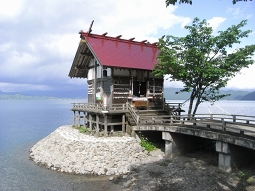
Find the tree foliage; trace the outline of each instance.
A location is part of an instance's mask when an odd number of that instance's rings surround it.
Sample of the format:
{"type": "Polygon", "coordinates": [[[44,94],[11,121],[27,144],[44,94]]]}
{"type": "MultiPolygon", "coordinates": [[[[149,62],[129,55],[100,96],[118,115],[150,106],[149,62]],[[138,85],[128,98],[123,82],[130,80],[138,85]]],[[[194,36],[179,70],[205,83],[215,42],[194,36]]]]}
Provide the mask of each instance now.
{"type": "MultiPolygon", "coordinates": [[[[176,4],[178,0],[167,0],[165,1],[166,5],[166,6],[173,5],[175,5],[176,4]]],[[[179,0],[179,4],[183,3],[192,5],[192,0],[179,0]]],[[[238,2],[243,1],[249,1],[247,0],[232,0],[232,3],[235,4],[238,2]]],[[[249,0],[251,1],[253,0],[249,0]]]]}
{"type": "Polygon", "coordinates": [[[195,114],[199,104],[205,101],[216,101],[228,95],[219,95],[219,89],[226,86],[228,81],[238,73],[241,69],[255,63],[251,56],[255,53],[255,45],[249,45],[235,50],[235,51],[228,53],[227,49],[232,47],[235,43],[241,43],[240,39],[248,36],[252,31],[248,30],[243,32],[240,28],[246,25],[247,20],[241,21],[238,25],[234,25],[223,31],[219,31],[218,36],[213,36],[213,30],[205,20],[201,21],[196,17],[193,21],[191,26],[184,26],[190,33],[184,37],[176,37],[170,35],[160,39],[158,45],[160,52],[158,56],[158,62],[154,68],[154,74],[159,75],[170,75],[169,81],[183,81],[184,87],[180,92],[191,92],[190,97],[190,102],[188,114],[195,114]],[[193,104],[195,101],[195,107],[193,104]]]}

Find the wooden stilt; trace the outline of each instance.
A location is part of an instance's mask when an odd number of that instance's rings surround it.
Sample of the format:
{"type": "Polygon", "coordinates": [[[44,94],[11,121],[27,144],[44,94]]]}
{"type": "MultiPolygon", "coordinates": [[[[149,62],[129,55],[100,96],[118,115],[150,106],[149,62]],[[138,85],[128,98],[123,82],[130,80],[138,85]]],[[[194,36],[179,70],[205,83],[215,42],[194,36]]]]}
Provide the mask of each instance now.
{"type": "Polygon", "coordinates": [[[80,128],[80,111],[78,111],[78,125],[80,128]]]}
{"type": "Polygon", "coordinates": [[[73,111],[73,123],[74,127],[76,124],[76,120],[75,111],[73,111]]]}
{"type": "Polygon", "coordinates": [[[100,115],[96,114],[96,132],[95,136],[99,137],[97,136],[99,136],[99,116],[100,115]]]}
{"type": "Polygon", "coordinates": [[[92,116],[89,112],[89,129],[92,130],[92,116]]]}
{"type": "Polygon", "coordinates": [[[108,127],[107,122],[107,114],[105,114],[104,117],[104,136],[107,136],[107,125],[108,127]]]}
{"type": "Polygon", "coordinates": [[[122,117],[122,132],[125,132],[125,114],[123,114],[122,117]]]}
{"type": "Polygon", "coordinates": [[[86,112],[83,112],[83,126],[86,127],[87,118],[86,117],[86,112]]]}

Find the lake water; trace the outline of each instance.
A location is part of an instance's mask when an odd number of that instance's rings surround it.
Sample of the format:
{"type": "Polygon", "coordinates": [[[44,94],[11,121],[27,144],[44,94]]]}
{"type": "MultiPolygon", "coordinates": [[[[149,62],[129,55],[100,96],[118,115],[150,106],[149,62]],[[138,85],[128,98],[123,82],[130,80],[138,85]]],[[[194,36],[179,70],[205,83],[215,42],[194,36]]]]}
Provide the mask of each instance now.
{"type": "Polygon", "coordinates": [[[72,124],[73,113],[70,111],[72,102],[84,102],[84,100],[0,100],[0,191],[50,191],[69,191],[73,190],[77,191],[106,190],[110,190],[115,191],[120,190],[118,186],[107,179],[110,177],[93,177],[77,175],[70,175],[49,170],[44,167],[37,166],[34,162],[29,160],[29,149],[37,142],[48,135],[60,126],[72,124]]]}
{"type": "MultiPolygon", "coordinates": [[[[29,149],[37,142],[48,135],[60,126],[72,124],[73,113],[70,111],[72,102],[84,102],[84,100],[0,100],[0,190],[3,191],[21,191],[25,190],[40,191],[53,191],[58,190],[65,191],[76,190],[89,191],[93,190],[97,191],[110,190],[116,191],[121,189],[105,177],[93,177],[77,175],[72,175],[61,173],[46,169],[46,168],[37,166],[34,162],[29,160],[29,149]]],[[[225,112],[232,114],[246,115],[255,116],[255,101],[220,101],[212,106],[210,104],[204,103],[199,108],[198,113],[217,113],[226,114],[225,112]]],[[[187,111],[188,103],[186,103],[183,108],[187,111]]],[[[183,102],[178,100],[174,101],[170,102],[183,102]]]]}
{"type": "MultiPolygon", "coordinates": [[[[220,101],[218,101],[213,104],[209,102],[205,102],[200,104],[198,110],[197,109],[197,114],[212,114],[210,113],[217,114],[221,114],[236,115],[240,115],[255,116],[255,101],[240,101],[232,100],[230,101],[224,100],[220,101]]],[[[181,114],[187,114],[189,105],[189,102],[185,102],[184,100],[168,100],[167,102],[171,103],[185,103],[184,104],[182,108],[186,111],[185,112],[181,114]]]]}

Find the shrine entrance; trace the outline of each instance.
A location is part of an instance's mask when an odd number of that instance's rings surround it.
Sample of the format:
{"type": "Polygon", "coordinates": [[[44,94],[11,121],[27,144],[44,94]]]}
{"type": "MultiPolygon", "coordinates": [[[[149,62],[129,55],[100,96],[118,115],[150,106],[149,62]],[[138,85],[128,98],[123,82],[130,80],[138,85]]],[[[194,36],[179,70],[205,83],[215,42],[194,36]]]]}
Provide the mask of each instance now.
{"type": "Polygon", "coordinates": [[[137,97],[146,97],[146,82],[134,81],[133,82],[133,95],[137,97]]]}

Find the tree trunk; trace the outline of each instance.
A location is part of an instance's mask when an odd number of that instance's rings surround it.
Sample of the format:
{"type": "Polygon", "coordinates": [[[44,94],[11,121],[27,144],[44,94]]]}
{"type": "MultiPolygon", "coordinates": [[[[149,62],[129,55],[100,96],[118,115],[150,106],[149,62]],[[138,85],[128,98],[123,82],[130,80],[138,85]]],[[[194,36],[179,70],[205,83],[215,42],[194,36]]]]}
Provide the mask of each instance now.
{"type": "Polygon", "coordinates": [[[190,98],[190,101],[188,110],[188,114],[190,117],[192,110],[194,98],[192,95],[190,98]]]}
{"type": "Polygon", "coordinates": [[[191,116],[192,109],[193,107],[193,103],[195,96],[195,91],[197,90],[193,89],[191,94],[190,97],[190,101],[188,111],[188,120],[191,116]]]}
{"type": "MultiPolygon", "coordinates": [[[[202,91],[200,86],[199,90],[200,88],[201,92],[200,91],[198,97],[197,95],[197,100],[193,111],[193,115],[195,115],[197,111],[198,107],[201,102],[201,98],[204,93],[205,89],[202,89],[202,91]]],[[[201,86],[203,85],[199,85],[201,86]]]]}
{"type": "Polygon", "coordinates": [[[196,102],[193,112],[193,115],[195,115],[197,111],[199,105],[200,103],[201,97],[200,95],[196,102]]]}

